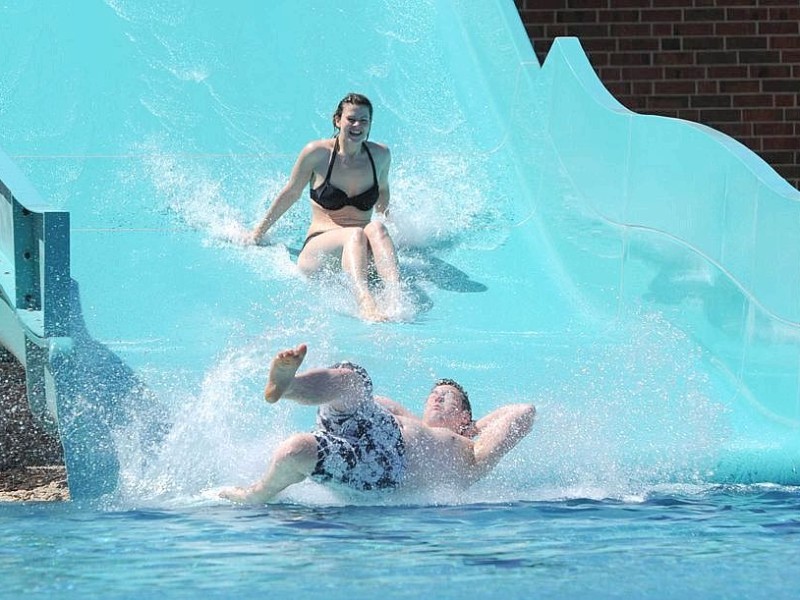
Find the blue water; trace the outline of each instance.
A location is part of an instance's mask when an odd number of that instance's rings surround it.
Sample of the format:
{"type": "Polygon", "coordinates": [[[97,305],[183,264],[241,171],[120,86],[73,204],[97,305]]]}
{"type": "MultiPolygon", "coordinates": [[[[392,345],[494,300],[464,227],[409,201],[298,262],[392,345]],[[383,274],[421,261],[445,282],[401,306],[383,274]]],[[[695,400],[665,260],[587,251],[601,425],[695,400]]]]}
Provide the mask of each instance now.
{"type": "MultiPolygon", "coordinates": [[[[482,9],[423,0],[374,2],[355,16],[334,1],[239,1],[220,6],[189,1],[173,4],[112,0],[90,3],[2,2],[0,92],[1,144],[50,204],[71,211],[72,276],[79,284],[87,330],[109,353],[131,368],[149,393],[144,399],[170,432],[156,443],[139,413],[113,431],[121,476],[116,493],[95,503],[0,505],[0,594],[9,597],[305,597],[554,597],[793,598],[800,492],[766,482],[797,480],[785,448],[797,448],[796,407],[748,393],[720,357],[739,350],[738,336],[752,340],[749,356],[775,358],[777,334],[760,328],[746,295],[695,250],[647,231],[620,231],[584,208],[562,169],[540,116],[548,109],[525,85],[504,18],[491,2],[482,9]],[[463,379],[481,414],[508,400],[534,402],[540,414],[533,431],[485,481],[465,494],[381,499],[342,497],[311,483],[289,490],[274,507],[241,508],[212,499],[217,486],[247,483],[259,476],[272,449],[287,433],[310,426],[314,411],[282,404],[267,408],[259,399],[266,364],[277,348],[307,340],[312,367],[347,358],[366,365],[380,392],[417,408],[433,376],[463,379]],[[392,201],[401,265],[415,292],[408,321],[375,326],[358,321],[336,285],[312,286],[298,277],[291,259],[307,224],[307,207],[300,203],[276,226],[274,246],[244,249],[225,242],[226,235],[252,224],[282,184],[302,143],[330,133],[330,113],[337,99],[350,90],[365,92],[377,104],[373,135],[393,150],[392,201]]],[[[779,362],[764,360],[767,384],[786,379],[779,362]]],[[[786,335],[785,362],[796,367],[796,348],[786,335]]]]}
{"type": "Polygon", "coordinates": [[[95,509],[74,504],[53,505],[31,504],[0,507],[0,570],[3,574],[1,597],[196,598],[292,598],[305,597],[350,598],[382,597],[389,598],[796,598],[795,574],[800,563],[797,545],[800,532],[800,491],[777,486],[717,486],[696,488],[653,490],[643,497],[620,499],[575,498],[489,504],[403,507],[308,506],[280,504],[264,508],[235,508],[210,504],[178,508],[95,509]]]}

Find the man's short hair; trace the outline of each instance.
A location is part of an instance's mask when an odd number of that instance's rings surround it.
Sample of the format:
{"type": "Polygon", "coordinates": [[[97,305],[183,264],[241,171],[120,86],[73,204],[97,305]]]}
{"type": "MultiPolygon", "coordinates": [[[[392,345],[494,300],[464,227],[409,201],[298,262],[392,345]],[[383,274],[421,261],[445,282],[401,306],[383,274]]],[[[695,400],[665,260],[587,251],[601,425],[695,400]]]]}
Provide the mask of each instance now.
{"type": "Polygon", "coordinates": [[[454,380],[449,378],[442,378],[436,380],[434,383],[433,388],[445,385],[454,387],[462,394],[463,406],[472,419],[472,410],[468,394],[461,384],[454,380]]]}

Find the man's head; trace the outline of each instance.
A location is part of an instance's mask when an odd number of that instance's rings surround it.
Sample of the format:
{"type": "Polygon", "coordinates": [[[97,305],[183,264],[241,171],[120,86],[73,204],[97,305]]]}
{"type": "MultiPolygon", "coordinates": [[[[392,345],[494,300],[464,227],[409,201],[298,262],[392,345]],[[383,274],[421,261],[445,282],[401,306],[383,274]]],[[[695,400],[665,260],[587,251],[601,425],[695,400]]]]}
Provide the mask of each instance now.
{"type": "Polygon", "coordinates": [[[430,426],[447,428],[460,435],[469,435],[473,425],[472,411],[467,392],[459,383],[451,379],[439,379],[435,383],[426,401],[423,413],[423,421],[430,426]]]}

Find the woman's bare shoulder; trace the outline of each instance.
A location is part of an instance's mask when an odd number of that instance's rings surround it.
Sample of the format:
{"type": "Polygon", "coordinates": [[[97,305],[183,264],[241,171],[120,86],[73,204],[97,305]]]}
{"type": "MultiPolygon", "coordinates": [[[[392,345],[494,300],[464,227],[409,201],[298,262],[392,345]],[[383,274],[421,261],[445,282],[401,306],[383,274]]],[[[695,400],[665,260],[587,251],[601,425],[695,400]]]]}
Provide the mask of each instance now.
{"type": "Polygon", "coordinates": [[[373,155],[378,156],[388,156],[390,153],[389,147],[385,144],[371,141],[367,141],[366,143],[373,155]]]}
{"type": "Polygon", "coordinates": [[[322,139],[312,140],[305,145],[301,152],[302,155],[323,154],[330,154],[333,148],[333,139],[324,138],[322,139]]]}

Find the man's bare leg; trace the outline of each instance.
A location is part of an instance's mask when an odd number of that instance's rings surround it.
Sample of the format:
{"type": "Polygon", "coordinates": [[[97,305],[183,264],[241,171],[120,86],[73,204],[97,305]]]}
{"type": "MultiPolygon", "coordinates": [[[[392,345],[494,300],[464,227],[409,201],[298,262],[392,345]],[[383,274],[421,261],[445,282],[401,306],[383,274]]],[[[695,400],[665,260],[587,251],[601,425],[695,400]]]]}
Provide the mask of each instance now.
{"type": "Polygon", "coordinates": [[[264,503],[270,500],[276,495],[291,485],[302,481],[311,474],[317,464],[317,446],[315,437],[308,433],[300,433],[292,436],[282,443],[276,450],[266,474],[260,481],[246,488],[239,487],[225,488],[219,492],[220,497],[239,503],[258,504],[264,503]]]}
{"type": "Polygon", "coordinates": [[[264,393],[265,400],[269,403],[275,403],[283,396],[290,387],[294,379],[294,377],[307,352],[307,345],[301,344],[295,348],[282,351],[277,354],[273,359],[271,363],[268,379],[264,393]]]}

